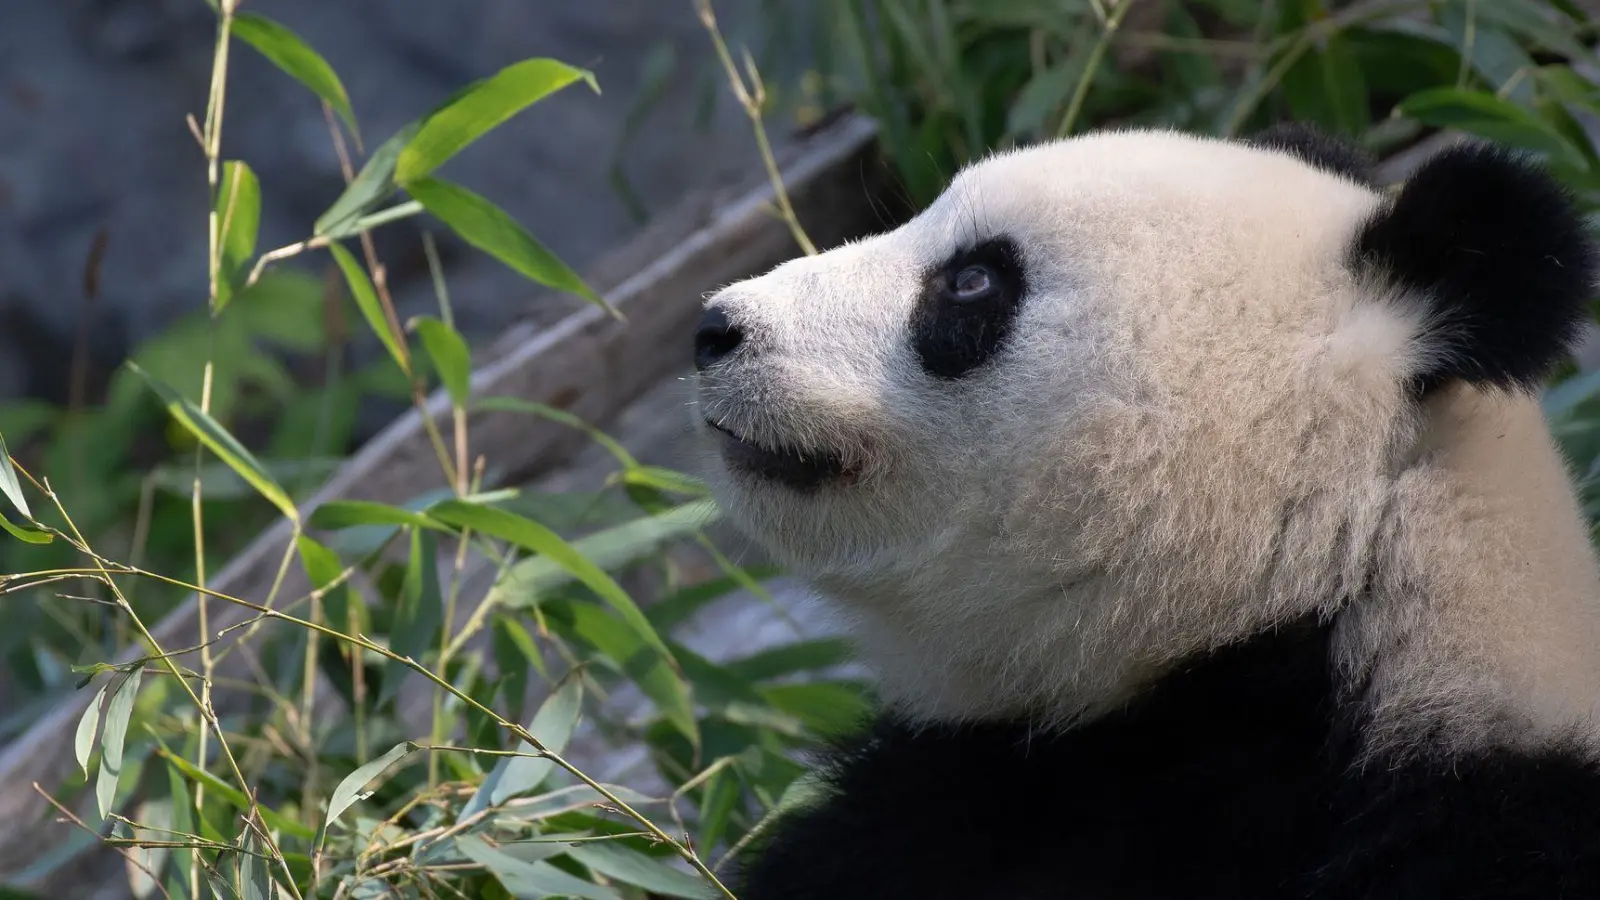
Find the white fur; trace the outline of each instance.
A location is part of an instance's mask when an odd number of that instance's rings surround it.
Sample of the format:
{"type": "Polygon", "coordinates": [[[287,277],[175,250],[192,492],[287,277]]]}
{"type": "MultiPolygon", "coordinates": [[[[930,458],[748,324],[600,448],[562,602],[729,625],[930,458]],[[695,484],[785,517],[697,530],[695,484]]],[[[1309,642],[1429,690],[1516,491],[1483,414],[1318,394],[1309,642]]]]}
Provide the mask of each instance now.
{"type": "Polygon", "coordinates": [[[862,473],[852,483],[805,496],[711,464],[711,476],[731,517],[851,615],[888,698],[921,718],[982,718],[1026,712],[1061,724],[1103,712],[1183,656],[1232,641],[1313,610],[1332,615],[1352,596],[1361,598],[1339,621],[1339,659],[1352,675],[1370,673],[1384,737],[1399,743],[1433,730],[1460,747],[1595,732],[1600,691],[1600,580],[1561,462],[1532,400],[1455,390],[1421,412],[1402,395],[1402,379],[1416,368],[1422,303],[1354,277],[1345,260],[1351,237],[1381,201],[1376,192],[1278,153],[1171,132],[1109,132],[998,155],[965,170],[931,208],[898,230],[781,266],[711,298],[748,331],[747,348],[698,379],[701,414],[761,443],[838,451],[862,473]],[[1003,233],[1022,247],[1030,289],[1007,347],[988,366],[943,384],[921,372],[906,327],[925,273],[964,246],[1003,233]]]}

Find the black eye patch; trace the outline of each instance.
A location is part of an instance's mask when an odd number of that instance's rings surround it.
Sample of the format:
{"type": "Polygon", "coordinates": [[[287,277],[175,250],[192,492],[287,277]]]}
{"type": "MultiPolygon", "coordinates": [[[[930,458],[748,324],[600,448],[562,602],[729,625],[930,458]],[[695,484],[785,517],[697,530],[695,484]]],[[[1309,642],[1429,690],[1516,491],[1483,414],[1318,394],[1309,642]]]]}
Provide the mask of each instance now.
{"type": "Polygon", "coordinates": [[[983,365],[1005,344],[1026,291],[1022,253],[1010,238],[997,237],[958,252],[929,273],[909,323],[912,345],[925,372],[938,379],[956,379],[983,365]]]}

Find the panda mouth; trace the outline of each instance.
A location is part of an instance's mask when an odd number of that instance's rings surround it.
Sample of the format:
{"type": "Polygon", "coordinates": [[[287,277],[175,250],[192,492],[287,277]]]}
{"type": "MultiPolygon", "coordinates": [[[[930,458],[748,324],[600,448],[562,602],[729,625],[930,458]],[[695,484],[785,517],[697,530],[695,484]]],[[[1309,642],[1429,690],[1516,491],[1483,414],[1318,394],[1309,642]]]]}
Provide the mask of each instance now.
{"type": "Polygon", "coordinates": [[[772,448],[758,444],[708,419],[706,424],[719,435],[722,459],[728,467],[802,492],[815,491],[825,485],[843,480],[852,473],[839,454],[827,451],[805,450],[789,447],[772,448]]]}

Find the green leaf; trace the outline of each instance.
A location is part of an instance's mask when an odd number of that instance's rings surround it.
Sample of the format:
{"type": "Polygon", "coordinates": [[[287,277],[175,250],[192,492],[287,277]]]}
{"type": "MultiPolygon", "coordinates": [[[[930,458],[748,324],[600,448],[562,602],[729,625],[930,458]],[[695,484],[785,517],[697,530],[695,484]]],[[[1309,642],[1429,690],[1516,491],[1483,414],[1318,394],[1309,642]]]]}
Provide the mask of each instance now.
{"type": "Polygon", "coordinates": [[[671,658],[644,641],[632,627],[594,604],[582,602],[553,601],[543,605],[547,622],[552,629],[588,644],[638,685],[641,691],[657,705],[668,722],[694,744],[699,745],[699,731],[688,685],[671,658]]]}
{"type": "Polygon", "coordinates": [[[341,780],[332,793],[324,823],[317,833],[314,845],[314,854],[321,856],[328,831],[333,823],[347,810],[356,803],[371,795],[366,786],[392,766],[404,760],[421,748],[413,742],[405,741],[395,746],[382,756],[361,766],[341,780]]]}
{"type": "Polygon", "coordinates": [[[276,483],[257,459],[217,422],[171,388],[148,374],[135,363],[130,361],[127,366],[144,380],[160,398],[172,416],[292,521],[299,521],[299,511],[285,491],[276,483]]]}
{"type": "Polygon", "coordinates": [[[1310,50],[1292,65],[1283,77],[1282,88],[1294,116],[1352,136],[1359,134],[1369,122],[1367,90],[1361,67],[1341,36],[1335,35],[1329,38],[1323,48],[1310,50]]]}
{"type": "Polygon", "coordinates": [[[457,849],[464,855],[490,872],[511,895],[519,900],[543,900],[550,897],[575,897],[587,900],[621,900],[621,896],[610,889],[583,881],[545,862],[526,862],[490,846],[486,841],[474,835],[464,835],[456,838],[457,849]]]}
{"type": "Polygon", "coordinates": [[[1470,66],[1495,90],[1501,90],[1514,79],[1518,80],[1507,97],[1517,103],[1525,103],[1531,93],[1531,82],[1524,77],[1536,67],[1524,48],[1509,34],[1481,15],[1481,11],[1491,4],[1473,4],[1470,16],[1467,0],[1454,0],[1440,9],[1440,25],[1446,30],[1451,45],[1463,56],[1469,56],[1470,66]]]}
{"type": "Polygon", "coordinates": [[[105,819],[114,807],[118,785],[123,772],[125,738],[143,673],[141,668],[133,668],[112,696],[106,711],[105,723],[101,738],[101,764],[97,779],[96,792],[98,808],[101,818],[105,819]]]}
{"type": "Polygon", "coordinates": [[[3,436],[0,436],[0,490],[18,511],[31,520],[32,514],[21,488],[12,459],[5,445],[3,436]]]}
{"type": "Polygon", "coordinates": [[[1523,149],[1540,152],[1579,167],[1586,165],[1582,155],[1554,129],[1528,110],[1488,93],[1450,88],[1435,88],[1413,94],[1400,104],[1398,111],[1423,123],[1443,128],[1453,128],[1523,149]]]}
{"type": "Polygon", "coordinates": [[[424,178],[406,185],[407,191],[431,213],[447,225],[469,244],[493,256],[509,267],[539,284],[575,294],[616,314],[615,310],[586,284],[576,273],[502,210],[484,198],[459,185],[431,178],[424,178]]]}
{"type": "Polygon", "coordinates": [[[328,248],[342,271],[353,298],[370,327],[383,343],[401,370],[410,374],[409,354],[401,347],[400,339],[391,328],[374,288],[361,264],[344,248],[339,243],[331,243],[328,248]]]}
{"type": "Polygon", "coordinates": [[[470,351],[466,342],[456,330],[441,320],[431,317],[419,317],[413,321],[424,346],[449,395],[456,406],[464,408],[470,399],[471,364],[470,351]]]}
{"type": "MultiPolygon", "coordinates": [[[[554,767],[554,762],[546,758],[529,756],[525,757],[502,757],[458,816],[458,821],[464,821],[484,809],[502,805],[507,799],[536,790],[554,767]]],[[[563,752],[576,726],[581,709],[582,678],[575,672],[570,674],[543,703],[528,726],[528,731],[550,751],[556,753],[563,752]]],[[[535,748],[520,740],[517,749],[525,753],[535,753],[535,748]]]]}
{"type": "MultiPolygon", "coordinates": [[[[305,574],[315,590],[324,590],[343,574],[345,568],[335,552],[306,535],[302,534],[297,538],[296,544],[305,574]]],[[[339,629],[344,630],[349,624],[349,583],[344,583],[324,594],[322,603],[326,619],[339,629]]]]}
{"type": "MultiPolygon", "coordinates": [[[[225,800],[240,812],[248,812],[252,807],[249,798],[237,788],[230,785],[214,775],[199,768],[190,761],[164,748],[158,752],[169,764],[191,780],[205,787],[206,791],[225,800]]],[[[316,834],[315,830],[264,805],[259,804],[256,808],[268,828],[305,840],[313,840],[316,834]]]]}
{"type": "Polygon", "coordinates": [[[1550,6],[1530,0],[1481,0],[1476,4],[1478,16],[1522,37],[1533,44],[1558,53],[1575,62],[1590,60],[1593,52],[1577,37],[1579,32],[1571,22],[1564,22],[1547,14],[1550,6]]]}
{"type": "Polygon", "coordinates": [[[614,842],[585,842],[573,846],[568,852],[569,856],[591,869],[617,881],[647,890],[653,895],[708,900],[722,895],[701,877],[677,870],[658,859],[614,842]]]}
{"type": "Polygon", "coordinates": [[[825,735],[840,734],[860,726],[870,710],[870,706],[858,691],[840,683],[818,682],[774,685],[761,688],[760,693],[776,708],[804,721],[812,730],[825,735]]]}
{"type": "MultiPolygon", "coordinates": [[[[398,656],[420,662],[427,650],[438,645],[438,636],[443,620],[443,603],[437,566],[437,539],[432,531],[415,527],[411,532],[410,551],[399,600],[389,638],[389,649],[398,656]]],[[[377,704],[381,706],[394,696],[410,668],[397,661],[389,660],[377,704]]]]}
{"type": "MultiPolygon", "coordinates": [[[[671,541],[697,533],[718,518],[718,508],[712,500],[701,500],[678,506],[660,514],[647,516],[580,538],[570,546],[582,557],[603,571],[616,571],[653,555],[671,541]]],[[[491,588],[486,602],[514,607],[530,606],[551,591],[570,582],[576,573],[562,561],[546,554],[526,559],[507,569],[491,588]]]]}
{"type": "Polygon", "coordinates": [[[252,46],[284,72],[297,80],[331,106],[359,142],[359,129],[346,90],[330,65],[295,33],[278,23],[258,14],[245,13],[234,16],[231,33],[252,46]]]}
{"type": "Polygon", "coordinates": [[[525,413],[551,420],[583,432],[607,450],[625,468],[631,469],[639,465],[632,455],[616,440],[574,414],[545,404],[513,397],[488,397],[474,403],[476,410],[525,413]]]}
{"type": "Polygon", "coordinates": [[[409,526],[442,530],[442,524],[421,513],[376,502],[347,500],[326,502],[315,509],[307,521],[310,527],[323,530],[337,530],[365,526],[409,526]]]}
{"type": "Polygon", "coordinates": [[[76,757],[86,777],[88,776],[88,763],[92,752],[102,710],[102,704],[107,685],[102,685],[96,692],[92,701],[81,717],[75,735],[74,747],[76,757]]]}
{"type": "Polygon", "coordinates": [[[823,638],[798,641],[768,649],[725,664],[725,669],[734,676],[747,682],[767,681],[800,672],[827,669],[849,662],[854,656],[850,643],[842,639],[823,638]]]}
{"type": "Polygon", "coordinates": [[[498,508],[457,500],[446,500],[432,508],[434,518],[461,527],[469,527],[483,534],[507,541],[544,556],[564,568],[608,603],[641,638],[670,661],[672,657],[665,644],[629,595],[606,573],[553,531],[533,521],[498,508]]]}
{"type": "Polygon", "coordinates": [[[238,883],[242,900],[276,900],[276,892],[270,876],[268,850],[253,828],[246,826],[241,844],[238,883]]]}
{"type": "Polygon", "coordinates": [[[1545,94],[1553,100],[1576,106],[1591,114],[1600,114],[1600,87],[1577,73],[1569,66],[1551,65],[1536,70],[1536,79],[1543,86],[1545,94]]]}
{"type": "Polygon", "coordinates": [[[461,150],[529,105],[581,79],[595,87],[592,74],[550,59],[534,58],[511,65],[457,93],[450,101],[427,116],[400,155],[396,178],[403,185],[428,175],[461,150]]]}
{"type": "Polygon", "coordinates": [[[39,545],[51,543],[54,539],[54,535],[49,532],[15,524],[6,519],[3,513],[0,513],[0,527],[14,537],[27,543],[39,545]]]}
{"type": "Polygon", "coordinates": [[[684,473],[656,466],[638,466],[625,470],[622,474],[622,480],[624,484],[637,487],[645,487],[663,491],[704,497],[710,495],[710,488],[704,481],[684,473]]]}
{"type": "Polygon", "coordinates": [[[411,123],[392,136],[375,150],[366,163],[340,196],[313,224],[313,234],[324,237],[341,238],[360,232],[362,218],[397,190],[394,174],[400,153],[421,126],[419,121],[411,123]]]}
{"type": "Polygon", "coordinates": [[[216,311],[220,311],[232,298],[240,276],[254,253],[260,221],[261,201],[259,180],[247,164],[237,161],[226,161],[224,166],[216,200],[218,228],[221,232],[221,257],[218,278],[216,311]]]}

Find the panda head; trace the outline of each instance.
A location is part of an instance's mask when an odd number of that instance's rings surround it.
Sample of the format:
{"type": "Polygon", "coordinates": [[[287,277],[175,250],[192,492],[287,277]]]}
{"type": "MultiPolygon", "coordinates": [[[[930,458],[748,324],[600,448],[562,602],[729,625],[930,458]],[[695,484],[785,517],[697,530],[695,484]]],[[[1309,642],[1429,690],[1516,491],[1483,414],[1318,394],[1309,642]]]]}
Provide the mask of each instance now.
{"type": "Polygon", "coordinates": [[[1153,131],[1110,131],[995,155],[964,170],[931,206],[897,230],[794,261],[713,294],[695,338],[697,416],[713,484],[732,519],[851,615],[893,701],[934,718],[1041,712],[1072,717],[1113,702],[1173,661],[1311,611],[1331,615],[1388,584],[1419,584],[1473,550],[1446,548],[1448,507],[1465,487],[1440,459],[1451,417],[1494,423],[1534,408],[1531,391],[1572,346],[1583,319],[1596,260],[1568,198],[1534,165],[1495,149],[1466,144],[1440,152],[1395,193],[1376,188],[1359,153],[1292,127],[1242,143],[1153,131]]]}

